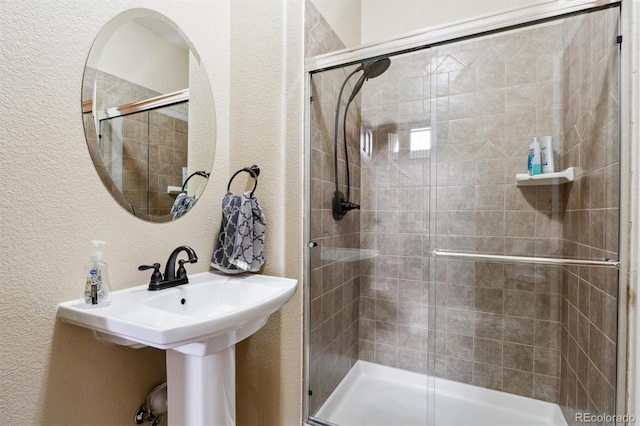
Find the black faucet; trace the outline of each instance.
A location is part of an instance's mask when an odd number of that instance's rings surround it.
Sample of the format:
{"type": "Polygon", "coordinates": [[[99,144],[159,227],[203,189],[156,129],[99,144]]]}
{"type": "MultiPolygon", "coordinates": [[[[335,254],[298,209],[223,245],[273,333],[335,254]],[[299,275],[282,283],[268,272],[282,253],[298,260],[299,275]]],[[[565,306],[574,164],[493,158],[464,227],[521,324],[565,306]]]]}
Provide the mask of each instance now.
{"type": "Polygon", "coordinates": [[[154,291],[173,287],[188,283],[187,273],[183,263],[196,263],[198,259],[194,250],[188,246],[178,246],[170,255],[166,265],[164,277],[160,272],[160,263],[155,263],[152,265],[142,265],[138,267],[138,270],[154,269],[149,285],[148,290],[154,291]],[[175,267],[176,261],[178,256],[182,251],[187,252],[188,260],[178,259],[179,267],[176,272],[175,267]]]}

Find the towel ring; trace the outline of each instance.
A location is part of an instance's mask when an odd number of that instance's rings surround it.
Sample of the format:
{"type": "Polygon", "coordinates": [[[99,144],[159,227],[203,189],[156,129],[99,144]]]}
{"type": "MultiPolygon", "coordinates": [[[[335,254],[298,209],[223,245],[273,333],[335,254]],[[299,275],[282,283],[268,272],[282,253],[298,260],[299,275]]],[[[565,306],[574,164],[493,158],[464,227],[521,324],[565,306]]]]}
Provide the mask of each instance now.
{"type": "Polygon", "coordinates": [[[181,189],[181,192],[185,192],[185,189],[188,182],[192,177],[197,176],[201,176],[207,178],[209,177],[210,173],[208,173],[205,171],[197,171],[193,173],[184,181],[184,182],[181,189]]]}
{"type": "Polygon", "coordinates": [[[250,167],[246,167],[235,172],[230,179],[227,188],[227,192],[231,191],[230,190],[230,187],[233,180],[238,174],[242,172],[246,172],[250,174],[254,179],[254,185],[253,189],[250,194],[252,197],[257,187],[258,182],[257,178],[260,173],[260,169],[257,165],[253,165],[250,167]]]}

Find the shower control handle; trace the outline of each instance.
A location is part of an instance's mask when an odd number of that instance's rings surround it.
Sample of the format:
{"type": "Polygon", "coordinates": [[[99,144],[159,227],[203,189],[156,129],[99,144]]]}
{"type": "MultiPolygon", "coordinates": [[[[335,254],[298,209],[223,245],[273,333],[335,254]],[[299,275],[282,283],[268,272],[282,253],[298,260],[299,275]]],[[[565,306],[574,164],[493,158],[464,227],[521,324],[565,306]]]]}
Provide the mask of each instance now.
{"type": "Polygon", "coordinates": [[[348,211],[356,209],[360,210],[360,205],[350,202],[342,202],[341,205],[342,210],[344,211],[348,211]]]}
{"type": "Polygon", "coordinates": [[[345,200],[343,193],[339,191],[333,193],[332,206],[333,216],[335,220],[341,220],[348,211],[356,209],[360,209],[360,205],[345,200]]]}

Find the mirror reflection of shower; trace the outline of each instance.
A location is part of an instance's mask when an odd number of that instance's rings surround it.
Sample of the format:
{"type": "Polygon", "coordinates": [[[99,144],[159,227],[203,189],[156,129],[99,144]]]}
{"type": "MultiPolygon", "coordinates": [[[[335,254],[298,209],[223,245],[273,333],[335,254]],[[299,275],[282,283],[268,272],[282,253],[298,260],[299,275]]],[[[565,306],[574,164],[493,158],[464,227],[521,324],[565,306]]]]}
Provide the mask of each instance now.
{"type": "Polygon", "coordinates": [[[345,78],[339,93],[336,106],[334,130],[334,172],[335,190],[332,200],[333,219],[341,220],[349,210],[360,209],[360,205],[350,202],[350,192],[351,188],[347,142],[346,123],[349,106],[361,89],[365,81],[380,76],[389,68],[391,61],[388,57],[364,62],[345,78]],[[360,77],[356,83],[345,107],[343,119],[343,142],[345,158],[345,169],[347,192],[346,199],[343,193],[339,189],[338,164],[338,131],[340,106],[342,94],[347,83],[351,77],[359,71],[363,71],[360,77]]]}
{"type": "Polygon", "coordinates": [[[95,114],[96,127],[98,135],[98,149],[108,172],[115,186],[112,190],[118,190],[134,215],[141,213],[160,216],[169,215],[188,173],[188,117],[189,91],[186,89],[172,94],[162,95],[100,111],[95,114]]]}

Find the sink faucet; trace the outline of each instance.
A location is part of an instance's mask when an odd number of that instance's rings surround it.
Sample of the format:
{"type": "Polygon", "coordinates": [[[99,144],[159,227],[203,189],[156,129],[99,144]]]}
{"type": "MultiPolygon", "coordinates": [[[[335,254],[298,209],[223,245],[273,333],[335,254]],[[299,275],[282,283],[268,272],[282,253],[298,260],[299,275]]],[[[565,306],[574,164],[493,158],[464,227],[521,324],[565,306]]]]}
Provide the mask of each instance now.
{"type": "Polygon", "coordinates": [[[165,281],[172,281],[184,278],[188,282],[186,271],[184,267],[184,262],[192,263],[196,263],[198,259],[196,253],[191,247],[184,245],[185,246],[180,246],[173,250],[173,251],[170,255],[165,268],[165,272],[164,277],[165,281]],[[179,260],[178,263],[180,265],[176,274],[175,268],[175,264],[179,253],[183,252],[182,251],[186,252],[188,256],[188,260],[179,260]]]}
{"type": "Polygon", "coordinates": [[[155,263],[152,265],[139,265],[138,270],[154,269],[149,285],[149,290],[160,290],[177,286],[188,283],[187,273],[183,263],[196,263],[198,259],[194,250],[190,246],[178,246],[170,255],[165,268],[164,277],[160,272],[160,263],[155,263]],[[187,253],[188,259],[183,261],[183,259],[177,260],[178,255],[183,251],[187,253]],[[176,259],[180,267],[176,271],[175,269],[176,259]]]}

